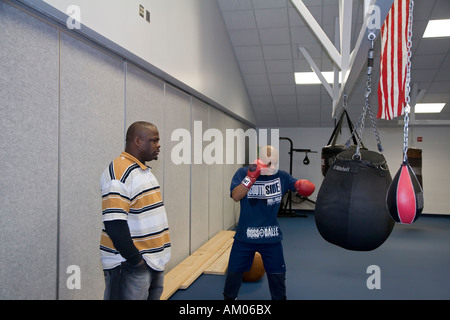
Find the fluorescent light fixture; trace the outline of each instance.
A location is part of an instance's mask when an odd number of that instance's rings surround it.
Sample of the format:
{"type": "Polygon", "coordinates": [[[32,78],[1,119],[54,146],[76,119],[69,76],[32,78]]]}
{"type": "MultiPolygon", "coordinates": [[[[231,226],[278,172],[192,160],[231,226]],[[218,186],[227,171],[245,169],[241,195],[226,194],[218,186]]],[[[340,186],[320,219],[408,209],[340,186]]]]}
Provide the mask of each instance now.
{"type": "Polygon", "coordinates": [[[440,113],[444,107],[445,105],[445,103],[417,103],[415,106],[415,113],[440,113]]]}
{"type": "MultiPolygon", "coordinates": [[[[296,72],[295,75],[295,80],[296,84],[321,84],[321,82],[315,72],[296,72]]],[[[334,83],[334,72],[332,71],[330,72],[322,72],[322,74],[327,82],[331,84],[334,83]]],[[[341,82],[341,72],[339,72],[339,82],[341,82]]]]}
{"type": "Polygon", "coordinates": [[[429,21],[423,36],[423,38],[445,37],[450,37],[450,19],[443,19],[439,20],[431,20],[429,21]]]}

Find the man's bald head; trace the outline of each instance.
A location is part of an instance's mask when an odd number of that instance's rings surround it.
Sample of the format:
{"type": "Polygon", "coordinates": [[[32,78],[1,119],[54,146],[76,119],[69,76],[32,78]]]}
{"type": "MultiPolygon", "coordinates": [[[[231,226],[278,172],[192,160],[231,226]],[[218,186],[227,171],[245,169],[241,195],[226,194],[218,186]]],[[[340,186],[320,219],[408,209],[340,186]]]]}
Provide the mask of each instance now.
{"type": "Polygon", "coordinates": [[[153,123],[142,121],[135,122],[128,128],[126,136],[126,144],[125,151],[138,159],[142,164],[146,161],[156,160],[160,150],[159,139],[160,141],[158,129],[153,123]]]}
{"type": "Polygon", "coordinates": [[[138,121],[131,124],[127,131],[126,137],[126,141],[127,143],[133,141],[135,137],[142,137],[143,134],[145,130],[152,129],[156,129],[157,131],[157,127],[153,124],[149,122],[142,121],[138,121]]]}

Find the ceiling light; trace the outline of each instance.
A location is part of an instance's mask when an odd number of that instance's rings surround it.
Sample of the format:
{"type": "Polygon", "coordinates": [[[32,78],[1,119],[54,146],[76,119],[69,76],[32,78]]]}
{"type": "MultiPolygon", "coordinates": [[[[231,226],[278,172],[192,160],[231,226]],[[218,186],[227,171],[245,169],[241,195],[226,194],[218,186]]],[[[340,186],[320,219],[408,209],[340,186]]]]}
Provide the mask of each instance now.
{"type": "MultiPolygon", "coordinates": [[[[321,84],[321,82],[319,78],[316,74],[315,72],[296,72],[295,75],[295,80],[296,84],[321,84]]],[[[332,71],[330,72],[322,72],[322,74],[327,82],[331,84],[332,83],[334,83],[334,72],[332,71]]],[[[341,83],[341,72],[339,72],[339,80],[341,83]]]]}
{"type": "Polygon", "coordinates": [[[440,20],[431,20],[429,21],[423,36],[423,38],[445,37],[450,37],[450,19],[444,19],[440,20]]]}
{"type": "Polygon", "coordinates": [[[445,103],[417,103],[415,106],[415,113],[440,113],[444,107],[445,105],[445,103]]]}

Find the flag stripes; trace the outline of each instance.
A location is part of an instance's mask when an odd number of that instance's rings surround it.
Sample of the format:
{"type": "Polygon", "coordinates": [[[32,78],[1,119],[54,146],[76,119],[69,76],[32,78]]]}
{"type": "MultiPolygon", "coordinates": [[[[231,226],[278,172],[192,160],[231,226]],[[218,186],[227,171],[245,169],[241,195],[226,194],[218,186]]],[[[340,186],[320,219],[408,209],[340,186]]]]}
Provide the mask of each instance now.
{"type": "Polygon", "coordinates": [[[408,27],[409,19],[409,10],[410,0],[395,0],[381,29],[381,47],[380,76],[378,90],[378,95],[379,107],[377,117],[383,119],[390,120],[403,114],[405,105],[405,88],[406,78],[407,56],[408,27]]]}

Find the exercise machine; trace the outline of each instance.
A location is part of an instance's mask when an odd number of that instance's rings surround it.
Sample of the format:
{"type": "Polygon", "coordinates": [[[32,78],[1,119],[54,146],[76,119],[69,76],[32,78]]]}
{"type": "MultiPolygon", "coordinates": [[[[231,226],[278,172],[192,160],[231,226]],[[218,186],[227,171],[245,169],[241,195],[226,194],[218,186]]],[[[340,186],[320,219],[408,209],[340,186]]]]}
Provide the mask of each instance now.
{"type": "MultiPolygon", "coordinates": [[[[300,209],[292,209],[292,192],[288,191],[286,195],[286,200],[285,204],[281,204],[278,214],[278,217],[307,217],[306,213],[297,213],[300,209]]],[[[293,142],[290,138],[286,137],[280,137],[279,140],[286,140],[290,143],[289,156],[290,161],[289,170],[289,174],[293,175],[292,174],[293,164],[293,156],[295,152],[305,153],[305,157],[303,161],[304,164],[307,165],[311,162],[308,157],[308,153],[317,153],[317,151],[313,151],[310,149],[299,149],[293,148],[293,142]]],[[[311,200],[307,197],[299,197],[304,201],[306,201],[315,204],[315,202],[311,200]]]]}

